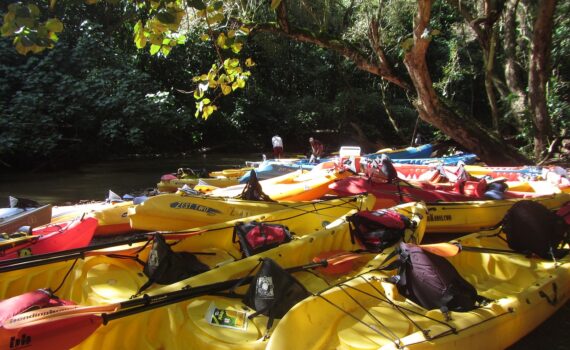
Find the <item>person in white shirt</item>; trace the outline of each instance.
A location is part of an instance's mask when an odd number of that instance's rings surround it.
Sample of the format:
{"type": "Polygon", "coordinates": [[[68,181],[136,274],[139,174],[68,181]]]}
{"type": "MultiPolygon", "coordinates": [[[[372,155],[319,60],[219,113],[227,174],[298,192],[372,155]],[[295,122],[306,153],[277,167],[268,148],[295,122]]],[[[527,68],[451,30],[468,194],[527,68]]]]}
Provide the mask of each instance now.
{"type": "Polygon", "coordinates": [[[272,142],[274,157],[276,159],[281,159],[281,156],[283,152],[283,142],[280,136],[276,135],[272,137],[272,142]]]}

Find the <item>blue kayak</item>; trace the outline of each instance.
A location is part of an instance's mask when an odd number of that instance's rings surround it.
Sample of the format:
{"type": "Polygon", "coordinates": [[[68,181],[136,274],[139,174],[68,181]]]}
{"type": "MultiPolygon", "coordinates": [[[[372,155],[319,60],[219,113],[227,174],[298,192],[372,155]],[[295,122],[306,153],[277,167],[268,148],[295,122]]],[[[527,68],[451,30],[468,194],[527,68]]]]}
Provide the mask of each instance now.
{"type": "MultiPolygon", "coordinates": [[[[311,170],[317,164],[313,163],[309,163],[305,160],[300,160],[299,162],[289,163],[281,163],[277,161],[264,161],[256,168],[254,170],[257,176],[258,180],[263,180],[279,176],[301,169],[307,170],[311,170]]],[[[248,183],[250,176],[250,172],[248,172],[239,179],[239,184],[248,183]]]]}
{"type": "Polygon", "coordinates": [[[409,164],[422,165],[437,164],[453,166],[457,165],[461,161],[465,164],[474,164],[478,157],[474,154],[461,154],[457,155],[435,158],[428,158],[406,159],[393,159],[392,162],[399,164],[409,164]]]}
{"type": "Polygon", "coordinates": [[[403,149],[391,150],[381,150],[371,154],[366,155],[366,157],[372,159],[381,157],[382,154],[386,154],[388,156],[393,160],[398,159],[408,159],[425,158],[429,158],[433,150],[433,144],[426,144],[416,147],[408,147],[403,149]]]}

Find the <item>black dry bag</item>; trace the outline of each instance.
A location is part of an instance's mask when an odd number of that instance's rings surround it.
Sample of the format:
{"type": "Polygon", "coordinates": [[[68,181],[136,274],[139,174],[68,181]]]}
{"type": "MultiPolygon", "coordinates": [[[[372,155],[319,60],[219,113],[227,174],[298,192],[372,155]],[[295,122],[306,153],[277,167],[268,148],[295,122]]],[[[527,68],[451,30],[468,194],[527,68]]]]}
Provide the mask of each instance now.
{"type": "Polygon", "coordinates": [[[506,235],[508,244],[510,248],[518,252],[525,253],[532,253],[544,259],[552,260],[561,258],[568,252],[564,250],[558,249],[561,243],[568,241],[568,227],[563,218],[554,213],[541,204],[537,202],[529,200],[521,200],[514,204],[507,212],[502,222],[502,228],[506,235]]]}
{"type": "Polygon", "coordinates": [[[357,240],[367,250],[373,252],[380,252],[386,248],[395,244],[399,241],[404,238],[405,230],[412,225],[410,219],[394,210],[388,209],[381,209],[373,211],[362,211],[348,217],[347,220],[351,223],[350,228],[351,237],[353,244],[357,240]]]}
{"type": "Polygon", "coordinates": [[[281,318],[296,304],[310,295],[310,294],[301,283],[290,274],[279,266],[276,262],[268,258],[264,258],[258,272],[250,284],[249,288],[243,300],[244,304],[257,311],[248,317],[252,318],[259,314],[265,315],[269,317],[267,329],[271,329],[274,318],[281,318]]]}
{"type": "Polygon", "coordinates": [[[144,290],[154,283],[162,284],[164,285],[174,283],[209,270],[209,266],[199,261],[194,254],[187,252],[174,252],[161,235],[154,235],[153,244],[146,263],[143,269],[144,274],[150,279],[139,289],[138,293],[144,290]]]}
{"type": "Polygon", "coordinates": [[[400,259],[397,265],[399,266],[398,274],[389,280],[395,283],[400,294],[427,309],[439,309],[444,312],[451,311],[465,312],[477,308],[479,304],[487,300],[478,294],[475,288],[463,278],[449,261],[442,257],[426,251],[415,245],[401,242],[399,247],[400,259]]]}

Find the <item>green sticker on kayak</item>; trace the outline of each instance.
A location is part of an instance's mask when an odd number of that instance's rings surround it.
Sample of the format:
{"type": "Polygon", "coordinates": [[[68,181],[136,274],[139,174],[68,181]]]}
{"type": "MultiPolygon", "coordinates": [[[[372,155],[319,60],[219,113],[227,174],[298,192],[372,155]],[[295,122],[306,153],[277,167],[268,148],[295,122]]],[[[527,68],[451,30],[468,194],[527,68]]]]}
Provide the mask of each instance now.
{"type": "Polygon", "coordinates": [[[247,327],[247,314],[245,311],[241,311],[224,309],[217,308],[215,304],[211,303],[206,314],[206,321],[211,325],[234,329],[241,330],[245,330],[247,327]]]}

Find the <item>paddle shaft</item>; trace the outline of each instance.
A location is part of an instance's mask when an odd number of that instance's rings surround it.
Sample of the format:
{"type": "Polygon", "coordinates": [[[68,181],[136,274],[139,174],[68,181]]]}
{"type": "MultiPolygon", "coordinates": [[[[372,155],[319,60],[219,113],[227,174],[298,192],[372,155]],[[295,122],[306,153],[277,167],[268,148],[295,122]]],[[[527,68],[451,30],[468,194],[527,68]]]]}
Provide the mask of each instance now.
{"type": "MultiPolygon", "coordinates": [[[[102,314],[103,324],[107,324],[110,321],[122,318],[146,311],[180,302],[196,297],[219,292],[234,288],[250,283],[255,277],[253,274],[248,276],[236,279],[204,285],[167,293],[150,296],[146,294],[140,298],[130,300],[120,303],[120,310],[109,314],[102,314]]],[[[289,268],[284,270],[290,273],[292,273],[318,267],[326,267],[328,263],[327,259],[323,261],[289,268]]]]}

